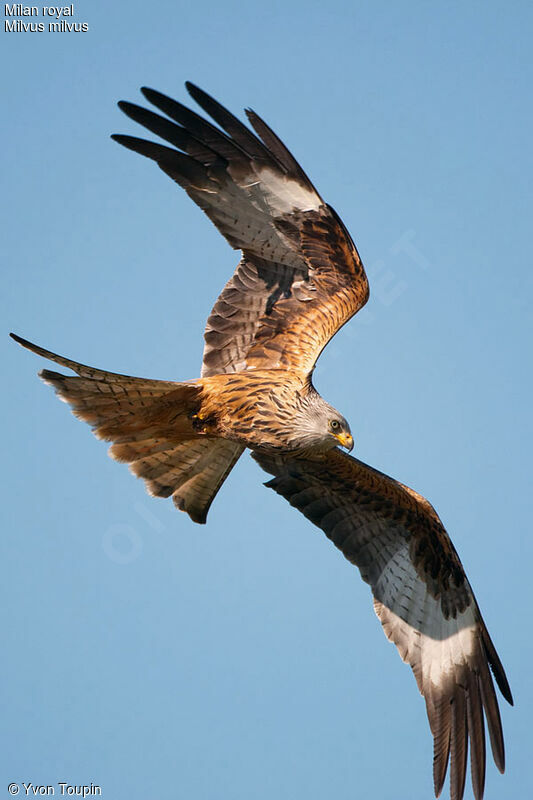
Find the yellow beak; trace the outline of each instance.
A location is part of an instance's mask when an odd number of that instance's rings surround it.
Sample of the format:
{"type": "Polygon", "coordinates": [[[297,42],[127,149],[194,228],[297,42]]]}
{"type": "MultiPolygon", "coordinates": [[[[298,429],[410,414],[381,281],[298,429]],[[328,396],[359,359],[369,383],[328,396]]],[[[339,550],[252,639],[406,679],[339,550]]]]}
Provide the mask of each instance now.
{"type": "Polygon", "coordinates": [[[353,449],[354,445],[353,437],[348,432],[343,432],[338,434],[334,434],[335,438],[339,441],[340,445],[345,448],[350,452],[353,449]]]}

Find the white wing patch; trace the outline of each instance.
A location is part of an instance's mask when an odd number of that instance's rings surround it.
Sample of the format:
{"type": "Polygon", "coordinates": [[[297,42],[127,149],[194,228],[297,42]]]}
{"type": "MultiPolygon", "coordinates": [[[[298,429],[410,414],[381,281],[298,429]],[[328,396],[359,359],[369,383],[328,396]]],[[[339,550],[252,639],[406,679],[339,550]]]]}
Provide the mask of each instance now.
{"type": "Polygon", "coordinates": [[[254,457],[264,469],[276,477],[267,484],[322,529],[348,560],[359,567],[363,579],[370,584],[374,597],[374,607],[387,637],[396,645],[400,655],[413,669],[419,690],[424,697],[434,744],[433,772],[435,796],[440,796],[449,766],[451,799],[463,800],[468,750],[470,754],[473,795],[478,800],[482,800],[485,780],[486,754],[485,723],[488,731],[495,764],[502,773],[505,767],[505,754],[501,721],[491,671],[504,697],[512,704],[512,695],[502,666],[485,626],[471,588],[447,536],[430,504],[410,489],[398,495],[398,484],[359,461],[337,451],[330,451],[322,461],[310,457],[268,456],[255,452],[254,457]],[[406,496],[414,499],[414,504],[405,503],[406,496]],[[428,548],[427,535],[434,537],[428,548]]]}
{"type": "Polygon", "coordinates": [[[299,182],[267,168],[257,170],[261,192],[272,213],[276,215],[286,214],[295,211],[317,211],[323,203],[317,193],[307,188],[299,182]]]}
{"type": "Polygon", "coordinates": [[[439,687],[457,671],[469,664],[476,654],[478,647],[478,624],[474,599],[465,611],[447,619],[442,612],[440,600],[433,597],[429,592],[426,584],[418,575],[412,561],[406,543],[387,563],[373,589],[375,598],[374,605],[387,637],[396,644],[402,658],[413,667],[420,690],[425,694],[430,686],[439,687]]]}
{"type": "Polygon", "coordinates": [[[212,176],[212,183],[205,187],[190,186],[186,190],[191,197],[208,215],[234,248],[252,252],[264,259],[307,272],[307,264],[303,256],[274,224],[275,217],[298,210],[305,210],[294,203],[302,201],[306,207],[320,207],[321,202],[317,195],[307,190],[296,182],[265,169],[262,173],[271,177],[270,183],[264,184],[254,173],[238,183],[225,173],[212,176]]]}

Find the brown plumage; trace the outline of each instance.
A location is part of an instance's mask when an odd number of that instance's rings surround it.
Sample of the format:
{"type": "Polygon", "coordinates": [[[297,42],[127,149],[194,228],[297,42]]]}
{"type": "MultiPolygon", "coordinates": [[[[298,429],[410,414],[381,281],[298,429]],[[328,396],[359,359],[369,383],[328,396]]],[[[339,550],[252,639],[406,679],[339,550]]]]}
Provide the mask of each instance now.
{"type": "Polygon", "coordinates": [[[198,522],[204,522],[215,495],[246,446],[293,450],[353,446],[347,420],[318,396],[311,384],[311,373],[320,352],[332,336],[368,299],[368,282],[355,246],[339,217],[321,198],[284,145],[256,114],[248,112],[253,126],[266,137],[265,144],[203,91],[188,85],[191,94],[226,131],[219,129],[184,106],[153,90],[143,89],[146,98],[167,115],[169,119],[130,103],[120,102],[121,110],[180,150],[128,136],[114,136],[118,142],[156,161],[212,219],[226,239],[244,255],[216,302],[206,324],[202,379],[181,384],[145,380],[141,397],[140,381],[85,367],[17,338],[24,346],[77,372],[85,381],[46,372],[42,376],[71,404],[77,416],[92,424],[97,436],[116,443],[110,449],[111,457],[130,463],[133,473],[146,479],[148,491],[159,496],[172,496],[176,504],[198,522]],[[152,478],[152,459],[158,460],[161,477],[152,478]],[[108,403],[111,386],[114,402],[108,403]],[[339,427],[329,430],[332,421],[339,427]]]}
{"type": "Polygon", "coordinates": [[[252,110],[246,113],[257,135],[197,87],[187,84],[190,94],[220,128],[174,100],[147,88],[142,93],[165,117],[125,101],[118,104],[127,115],[166,141],[171,147],[128,136],[113,136],[119,143],[155,161],[201,207],[232,246],[242,251],[241,260],[216,302],[207,322],[201,378],[183,382],[145,380],[94,369],[59,356],[14,335],[19,344],[77,373],[74,377],[46,370],[40,374],[72,408],[75,415],[91,424],[96,435],[111,442],[110,455],[144,479],[150,494],[169,497],[196,522],[204,522],[214,497],[246,446],[273,479],[267,484],[321,528],[371,585],[374,606],[386,634],[412,668],[424,699],[434,740],[434,784],[437,797],[441,792],[449,761],[451,800],[463,798],[469,741],[475,800],[482,799],[485,775],[485,716],[496,766],[504,770],[504,747],[499,711],[490,671],[507,701],[512,702],[509,685],[456,552],[433,507],[416,492],[339,451],[337,444],[351,449],[353,443],[348,422],[319,396],[310,382],[314,365],[326,343],[368,300],[368,282],[352,238],[332,208],[324,202],[284,144],[252,110]]]}
{"type": "Polygon", "coordinates": [[[374,607],[387,636],[397,647],[403,660],[412,666],[420,692],[425,697],[428,716],[434,739],[434,782],[436,797],[441,793],[449,758],[451,762],[451,800],[460,800],[463,796],[469,739],[471,750],[472,778],[475,798],[482,798],[485,774],[484,713],[486,717],[495,764],[503,773],[505,762],[503,737],[498,707],[489,665],[504,697],[512,704],[512,697],[504,671],[482,618],[474,596],[454,547],[433,507],[422,497],[407,487],[338,450],[317,457],[288,454],[269,455],[255,451],[254,457],[263,468],[275,476],[267,485],[285,498],[323,531],[348,559],[359,568],[363,579],[370,584],[374,598],[374,607]]]}

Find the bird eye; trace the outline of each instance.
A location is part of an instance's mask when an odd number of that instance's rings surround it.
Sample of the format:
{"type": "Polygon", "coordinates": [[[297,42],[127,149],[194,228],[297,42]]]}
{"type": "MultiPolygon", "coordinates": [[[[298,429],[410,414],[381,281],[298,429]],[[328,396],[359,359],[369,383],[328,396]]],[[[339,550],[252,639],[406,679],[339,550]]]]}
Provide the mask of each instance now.
{"type": "Polygon", "coordinates": [[[331,420],[330,425],[331,430],[333,431],[337,431],[339,430],[341,426],[339,421],[334,419],[335,420],[331,420]]]}

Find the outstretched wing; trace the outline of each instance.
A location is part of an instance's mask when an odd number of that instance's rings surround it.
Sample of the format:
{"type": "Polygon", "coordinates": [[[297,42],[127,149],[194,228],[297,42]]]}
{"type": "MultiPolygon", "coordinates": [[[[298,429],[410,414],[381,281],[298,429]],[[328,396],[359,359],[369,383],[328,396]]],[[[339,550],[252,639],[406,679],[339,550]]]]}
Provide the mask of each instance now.
{"type": "Polygon", "coordinates": [[[216,302],[206,326],[203,375],[257,368],[286,368],[308,375],[327,341],[367,302],[368,285],[364,269],[351,237],[333,209],[324,203],[297,162],[271,129],[252,110],[246,113],[258,136],[199,88],[186,84],[191,95],[222,128],[215,126],[183,105],[151,89],[143,89],[144,96],[168,118],[127,102],[118,103],[123,112],[172,145],[173,148],[130,136],[114,135],[115,141],[151,159],[187,191],[190,197],[204,210],[233,248],[243,250],[242,260],[216,302]]]}
{"type": "Polygon", "coordinates": [[[275,476],[267,485],[285,498],[312,522],[323,530],[349,561],[359,567],[363,579],[370,584],[374,598],[374,607],[388,638],[395,643],[403,660],[411,665],[420,691],[425,698],[429,721],[434,740],[434,782],[436,797],[441,792],[450,758],[451,800],[461,800],[464,790],[468,745],[470,739],[473,790],[477,800],[482,799],[485,776],[485,714],[495,763],[500,770],[504,771],[504,745],[499,711],[491,674],[491,670],[504,697],[512,704],[512,697],[506,677],[457,554],[438,516],[430,504],[417,493],[335,448],[317,459],[266,455],[255,451],[254,457],[263,468],[275,476]]]}

